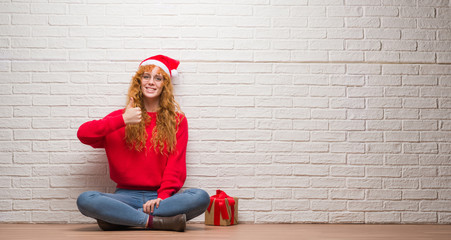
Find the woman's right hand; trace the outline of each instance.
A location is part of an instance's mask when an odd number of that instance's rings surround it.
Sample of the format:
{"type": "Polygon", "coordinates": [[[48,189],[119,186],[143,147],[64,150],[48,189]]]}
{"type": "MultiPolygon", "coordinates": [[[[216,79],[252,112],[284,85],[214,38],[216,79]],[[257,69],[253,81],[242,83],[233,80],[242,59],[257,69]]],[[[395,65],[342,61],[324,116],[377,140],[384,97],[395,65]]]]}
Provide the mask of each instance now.
{"type": "Polygon", "coordinates": [[[131,124],[138,124],[141,120],[141,115],[142,113],[140,108],[138,107],[132,107],[134,106],[134,102],[133,98],[130,98],[129,104],[127,106],[125,111],[122,116],[126,125],[131,124]]]}

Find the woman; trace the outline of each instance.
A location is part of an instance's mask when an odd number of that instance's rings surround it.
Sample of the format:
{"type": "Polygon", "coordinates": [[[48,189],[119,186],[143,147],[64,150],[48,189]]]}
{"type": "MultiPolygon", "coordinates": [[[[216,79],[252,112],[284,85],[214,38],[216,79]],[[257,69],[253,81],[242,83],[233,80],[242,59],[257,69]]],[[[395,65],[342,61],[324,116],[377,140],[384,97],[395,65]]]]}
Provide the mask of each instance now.
{"type": "Polygon", "coordinates": [[[77,206],[82,214],[97,219],[100,228],[104,230],[112,230],[123,229],[130,226],[151,229],[185,231],[186,221],[203,213],[209,204],[209,195],[201,189],[189,189],[181,193],[177,193],[183,185],[186,178],[186,149],[188,137],[188,129],[186,117],[180,112],[179,106],[174,99],[171,78],[176,72],[179,62],[163,55],[157,55],[142,61],[131,82],[128,93],[128,102],[126,108],[115,111],[100,120],[89,121],[80,126],[77,134],[80,141],[95,148],[105,148],[108,159],[111,179],[118,184],[114,194],[91,191],[82,193],[77,200],[77,206]]]}

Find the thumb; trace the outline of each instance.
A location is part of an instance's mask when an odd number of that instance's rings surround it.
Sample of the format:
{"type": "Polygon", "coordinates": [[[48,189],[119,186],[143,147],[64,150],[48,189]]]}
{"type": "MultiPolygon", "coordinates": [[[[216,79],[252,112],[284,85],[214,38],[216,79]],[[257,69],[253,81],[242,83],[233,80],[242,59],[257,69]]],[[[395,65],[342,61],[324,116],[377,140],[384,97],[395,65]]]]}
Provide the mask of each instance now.
{"type": "Polygon", "coordinates": [[[130,99],[128,106],[127,104],[127,108],[133,108],[134,106],[134,100],[131,96],[130,99]]]}

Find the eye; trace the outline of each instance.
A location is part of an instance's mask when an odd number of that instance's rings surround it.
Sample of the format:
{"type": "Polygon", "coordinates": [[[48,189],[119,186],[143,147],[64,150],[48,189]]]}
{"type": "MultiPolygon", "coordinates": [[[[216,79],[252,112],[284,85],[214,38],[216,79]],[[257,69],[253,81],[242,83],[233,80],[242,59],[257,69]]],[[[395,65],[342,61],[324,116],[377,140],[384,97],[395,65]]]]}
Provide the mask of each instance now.
{"type": "Polygon", "coordinates": [[[164,79],[161,77],[157,76],[156,79],[158,81],[162,81],[164,79]]]}
{"type": "Polygon", "coordinates": [[[144,75],[143,78],[144,79],[148,80],[149,78],[150,80],[150,76],[148,75],[144,75]]]}

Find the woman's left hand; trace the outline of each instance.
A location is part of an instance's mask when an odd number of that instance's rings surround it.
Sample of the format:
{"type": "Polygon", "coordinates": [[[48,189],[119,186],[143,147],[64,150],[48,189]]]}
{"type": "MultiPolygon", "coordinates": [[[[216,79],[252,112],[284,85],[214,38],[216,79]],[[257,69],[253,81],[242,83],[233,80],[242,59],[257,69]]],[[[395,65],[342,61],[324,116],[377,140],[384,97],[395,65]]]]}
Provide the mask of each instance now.
{"type": "Polygon", "coordinates": [[[161,201],[163,201],[163,199],[159,198],[151,200],[150,200],[143,204],[143,211],[148,214],[153,213],[155,208],[158,208],[161,201]]]}

